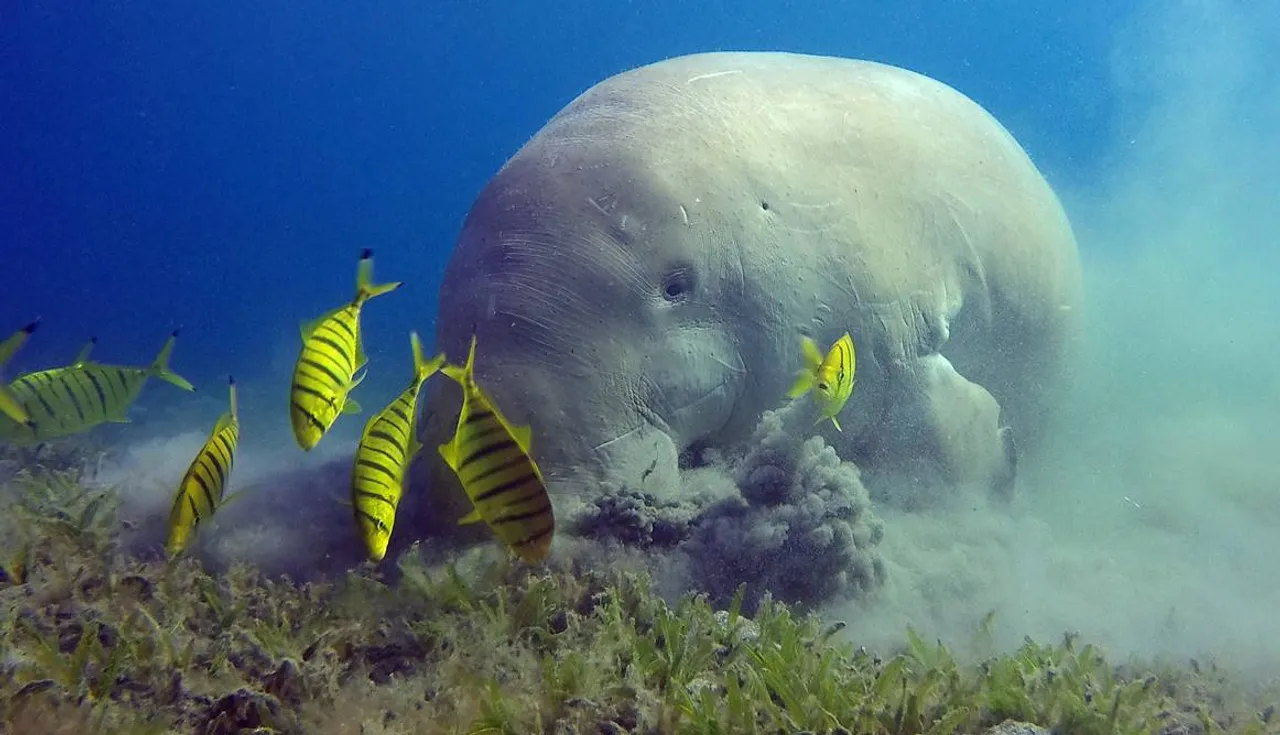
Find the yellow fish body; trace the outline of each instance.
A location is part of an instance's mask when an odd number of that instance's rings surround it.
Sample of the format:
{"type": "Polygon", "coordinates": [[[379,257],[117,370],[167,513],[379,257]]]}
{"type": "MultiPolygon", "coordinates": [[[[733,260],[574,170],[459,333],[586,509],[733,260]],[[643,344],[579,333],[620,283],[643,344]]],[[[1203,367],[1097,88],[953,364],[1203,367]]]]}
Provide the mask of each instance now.
{"type": "Polygon", "coordinates": [[[379,561],[384,558],[393,528],[397,509],[402,493],[404,475],[411,460],[421,447],[415,432],[417,400],[422,384],[439,369],[446,359],[442,353],[430,361],[424,359],[420,340],[416,332],[411,332],[410,337],[413,360],[413,379],[407,388],[380,412],[371,417],[364,427],[354,460],[352,474],[352,503],[357,529],[372,560],[379,561]]]}
{"type": "Polygon", "coordinates": [[[340,413],[357,413],[362,409],[348,394],[364,379],[364,374],[355,375],[367,362],[360,337],[359,319],[363,305],[368,299],[390,292],[401,286],[401,282],[374,285],[372,281],[372,251],[367,249],[362,252],[358,268],[355,296],[350,303],[336,308],[302,327],[302,345],[293,374],[290,393],[290,419],[295,438],[301,448],[308,451],[314,447],[333,424],[340,413]]]}
{"type": "Polygon", "coordinates": [[[169,361],[179,332],[173,331],[149,367],[131,367],[96,363],[87,359],[94,342],[90,341],[71,365],[24,374],[10,383],[8,389],[30,415],[30,422],[26,425],[10,422],[0,422],[0,437],[18,444],[27,444],[80,433],[106,422],[128,423],[127,412],[150,377],[155,377],[188,391],[195,391],[190,383],[169,369],[169,361]]]}
{"type": "Polygon", "coordinates": [[[178,487],[169,518],[166,552],[174,556],[185,548],[199,524],[210,517],[223,503],[227,484],[234,465],[234,457],[239,437],[238,411],[235,381],[229,379],[229,409],[216,422],[208,438],[190,465],[178,487]]]}
{"type": "Polygon", "coordinates": [[[460,520],[460,524],[484,520],[496,535],[524,561],[532,563],[544,558],[549,551],[554,532],[553,508],[541,472],[529,454],[531,433],[528,426],[512,427],[474,381],[474,365],[476,340],[473,335],[464,367],[447,365],[441,371],[462,386],[463,400],[454,437],[450,442],[438,446],[439,454],[458,477],[475,509],[460,520]]]}
{"type": "MultiPolygon", "coordinates": [[[[0,384],[0,413],[19,424],[29,425],[31,421],[30,415],[20,400],[6,385],[0,384]]],[[[0,369],[2,369],[27,340],[38,326],[40,320],[36,319],[31,322],[0,343],[0,369]]]]}
{"type": "Polygon", "coordinates": [[[790,398],[798,398],[813,389],[819,409],[819,417],[815,423],[830,419],[837,430],[842,430],[836,418],[851,395],[854,383],[855,365],[855,351],[851,336],[847,332],[832,345],[824,359],[813,340],[802,336],[802,348],[805,364],[786,395],[790,398]]]}

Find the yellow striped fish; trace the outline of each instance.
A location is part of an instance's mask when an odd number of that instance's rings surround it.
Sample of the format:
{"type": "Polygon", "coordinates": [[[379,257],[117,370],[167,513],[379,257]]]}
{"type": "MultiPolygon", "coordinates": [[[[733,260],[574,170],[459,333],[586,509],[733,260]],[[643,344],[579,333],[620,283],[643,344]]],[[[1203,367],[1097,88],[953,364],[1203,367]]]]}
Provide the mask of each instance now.
{"type": "Polygon", "coordinates": [[[553,509],[541,472],[530,455],[531,432],[528,426],[512,427],[474,381],[476,340],[473,335],[465,366],[446,365],[441,371],[462,386],[463,400],[455,435],[451,441],[438,447],[438,452],[457,476],[475,508],[458,522],[464,524],[484,520],[498,537],[526,562],[535,562],[547,556],[555,530],[553,509]]]}
{"type": "Polygon", "coordinates": [[[224,495],[234,464],[234,456],[239,437],[238,411],[235,381],[233,377],[229,381],[229,410],[220,416],[206,441],[190,465],[178,487],[169,518],[166,552],[174,556],[185,548],[199,524],[213,515],[224,502],[224,495]]]}
{"type": "Polygon", "coordinates": [[[361,410],[359,404],[349,397],[349,392],[364,379],[365,375],[354,376],[367,363],[359,333],[359,320],[362,307],[368,299],[390,292],[401,286],[401,282],[374,285],[372,281],[373,269],[372,250],[364,249],[359,263],[355,296],[351,302],[330,311],[302,327],[302,347],[294,370],[290,393],[290,418],[296,441],[307,452],[316,445],[341,413],[356,413],[361,410]]]}
{"type": "Polygon", "coordinates": [[[25,374],[11,382],[8,388],[30,415],[31,423],[27,425],[0,421],[0,437],[18,444],[27,444],[84,432],[104,422],[128,423],[127,412],[150,377],[155,377],[188,391],[194,391],[194,387],[186,380],[169,369],[169,360],[179,332],[173,331],[149,367],[135,367],[100,364],[87,359],[94,342],[90,340],[72,365],[25,374]]]}
{"type": "Polygon", "coordinates": [[[824,359],[814,341],[806,336],[802,338],[802,350],[806,366],[798,373],[795,381],[786,396],[796,398],[814,389],[820,412],[816,424],[829,418],[838,430],[842,430],[836,418],[850,396],[853,388],[855,368],[855,350],[850,336],[847,332],[832,345],[824,359]]]}
{"type": "Polygon", "coordinates": [[[407,388],[384,409],[370,418],[364,427],[354,461],[352,475],[352,503],[357,529],[372,560],[379,561],[384,558],[393,528],[396,512],[402,493],[404,475],[411,460],[422,447],[416,436],[416,407],[420,388],[427,379],[439,370],[445,359],[442,353],[429,361],[425,360],[418,334],[412,331],[410,337],[413,360],[413,379],[407,388]]]}
{"type": "MultiPolygon", "coordinates": [[[[20,400],[7,386],[0,384],[0,413],[19,424],[29,425],[31,421],[30,415],[20,400]]],[[[4,367],[25,342],[38,326],[40,320],[37,318],[0,343],[0,370],[4,367]]]]}

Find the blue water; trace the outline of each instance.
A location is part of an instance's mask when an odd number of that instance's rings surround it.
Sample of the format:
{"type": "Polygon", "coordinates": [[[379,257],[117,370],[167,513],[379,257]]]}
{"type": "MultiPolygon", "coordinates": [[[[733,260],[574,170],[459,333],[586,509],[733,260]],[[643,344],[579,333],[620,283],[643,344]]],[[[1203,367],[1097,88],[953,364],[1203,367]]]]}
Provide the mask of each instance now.
{"type": "Polygon", "coordinates": [[[949,82],[984,105],[1006,124],[1056,185],[1086,182],[1105,159],[1117,114],[1107,58],[1121,3],[1077,2],[1046,11],[1037,3],[672,2],[307,2],[151,3],[121,1],[88,3],[12,2],[0,9],[0,229],[5,273],[0,306],[5,331],[39,314],[45,323],[7,373],[66,362],[89,334],[100,337],[99,359],[133,364],[148,361],[170,329],[183,328],[173,367],[219,399],[225,374],[279,377],[296,350],[297,325],[350,297],[358,249],[374,247],[378,278],[405,280],[402,291],[370,303],[364,321],[367,348],[378,372],[372,383],[399,385],[408,376],[407,331],[417,327],[429,341],[439,274],[471,200],[488,177],[555,111],[591,84],[624,69],[681,53],[730,49],[779,49],[877,59],[910,68],[949,82]]]}

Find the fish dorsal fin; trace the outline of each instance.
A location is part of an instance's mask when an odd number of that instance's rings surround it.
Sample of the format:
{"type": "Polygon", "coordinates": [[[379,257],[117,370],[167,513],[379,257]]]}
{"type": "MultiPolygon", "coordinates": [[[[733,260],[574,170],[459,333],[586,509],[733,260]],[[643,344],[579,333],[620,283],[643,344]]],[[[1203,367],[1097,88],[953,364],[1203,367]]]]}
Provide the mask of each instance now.
{"type": "Polygon", "coordinates": [[[213,429],[213,433],[215,434],[231,426],[235,423],[235,416],[229,411],[222,414],[215,423],[213,429]]]}
{"type": "Polygon", "coordinates": [[[527,425],[521,426],[511,426],[509,430],[514,440],[523,452],[529,453],[531,444],[531,428],[527,425]]]}
{"type": "Polygon", "coordinates": [[[445,462],[448,467],[456,472],[457,468],[456,451],[452,442],[448,442],[438,446],[438,453],[445,462]]]}
{"type": "Polygon", "coordinates": [[[76,356],[71,367],[82,367],[90,362],[89,358],[92,351],[96,344],[96,337],[91,337],[76,356]]]}
{"type": "Polygon", "coordinates": [[[346,308],[346,304],[333,308],[316,317],[309,320],[304,320],[300,325],[300,332],[301,336],[304,341],[325,321],[329,319],[342,309],[346,308]]]}

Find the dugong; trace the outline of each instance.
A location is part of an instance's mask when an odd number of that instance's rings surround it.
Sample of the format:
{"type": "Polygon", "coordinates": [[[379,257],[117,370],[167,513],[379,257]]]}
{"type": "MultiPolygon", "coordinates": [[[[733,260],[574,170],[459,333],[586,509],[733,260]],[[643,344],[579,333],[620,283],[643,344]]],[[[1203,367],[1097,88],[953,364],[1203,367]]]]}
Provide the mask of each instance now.
{"type": "MultiPolygon", "coordinates": [[[[1081,265],[1072,229],[1056,195],[1008,131],[975,102],[941,82],[883,63],[788,53],[736,52],[680,56],[618,74],[586,90],[551,119],[489,181],[472,204],[444,272],[438,295],[435,347],[458,363],[477,334],[476,378],[512,423],[532,426],[532,447],[562,521],[567,508],[622,489],[662,494],[678,487],[680,462],[703,448],[733,448],[749,437],[764,411],[779,407],[801,363],[801,335],[811,336],[824,350],[847,330],[857,347],[856,385],[839,418],[843,432],[806,422],[872,482],[891,488],[893,477],[945,487],[973,482],[1006,494],[1013,485],[1018,448],[1033,441],[1060,385],[1076,339],[1081,265]]],[[[431,521],[450,526],[468,510],[466,498],[434,449],[449,439],[457,419],[459,393],[446,381],[431,382],[420,423],[424,446],[413,479],[432,500],[431,521]]]]}

